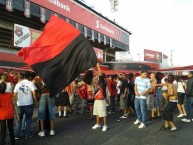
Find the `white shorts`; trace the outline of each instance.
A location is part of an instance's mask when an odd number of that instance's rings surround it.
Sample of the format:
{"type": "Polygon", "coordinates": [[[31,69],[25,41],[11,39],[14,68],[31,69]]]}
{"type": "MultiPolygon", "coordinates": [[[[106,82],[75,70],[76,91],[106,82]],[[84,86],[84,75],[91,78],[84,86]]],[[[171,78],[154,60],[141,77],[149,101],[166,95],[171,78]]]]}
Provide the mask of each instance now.
{"type": "Polygon", "coordinates": [[[93,115],[98,115],[99,117],[103,117],[107,116],[106,105],[106,101],[104,100],[95,100],[94,105],[93,115]]]}

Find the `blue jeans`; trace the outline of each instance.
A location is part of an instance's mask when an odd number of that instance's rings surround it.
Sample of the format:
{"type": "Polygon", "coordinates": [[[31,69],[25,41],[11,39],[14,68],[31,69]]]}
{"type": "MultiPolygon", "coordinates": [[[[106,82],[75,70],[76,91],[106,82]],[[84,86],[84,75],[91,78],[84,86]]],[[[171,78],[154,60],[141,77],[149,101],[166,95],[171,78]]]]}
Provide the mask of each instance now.
{"type": "Polygon", "coordinates": [[[187,114],[186,119],[191,119],[192,114],[191,111],[192,106],[193,102],[193,97],[186,97],[186,112],[187,114]]]}
{"type": "Polygon", "coordinates": [[[158,90],[157,88],[156,95],[156,108],[158,108],[162,107],[162,91],[160,87],[158,90]]]}
{"type": "Polygon", "coordinates": [[[32,135],[31,128],[32,119],[33,113],[33,103],[32,105],[22,106],[18,106],[18,110],[19,120],[20,121],[16,122],[15,132],[15,136],[18,137],[20,136],[21,126],[22,128],[22,122],[24,114],[25,114],[26,119],[25,120],[26,124],[25,133],[25,137],[27,138],[31,136],[32,135]]]}
{"type": "Polygon", "coordinates": [[[56,109],[55,105],[56,107],[55,102],[55,98],[50,98],[49,94],[42,94],[39,101],[38,114],[39,121],[40,120],[45,120],[46,118],[46,107],[48,108],[49,114],[49,118],[50,120],[54,120],[55,118],[56,109]]]}
{"type": "Polygon", "coordinates": [[[141,99],[135,98],[135,109],[137,117],[137,119],[145,125],[146,125],[147,112],[146,109],[146,99],[141,99]]]}

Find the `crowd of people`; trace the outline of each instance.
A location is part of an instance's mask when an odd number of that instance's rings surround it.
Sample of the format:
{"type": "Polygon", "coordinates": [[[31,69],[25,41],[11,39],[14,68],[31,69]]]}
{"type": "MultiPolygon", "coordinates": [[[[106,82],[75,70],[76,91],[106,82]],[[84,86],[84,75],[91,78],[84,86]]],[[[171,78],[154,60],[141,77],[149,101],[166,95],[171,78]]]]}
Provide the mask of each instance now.
{"type": "Polygon", "coordinates": [[[179,111],[178,119],[180,117],[182,122],[191,122],[192,113],[191,112],[191,107],[193,103],[193,71],[190,71],[186,80],[179,76],[174,76],[165,72],[164,76],[159,73],[149,73],[145,70],[142,70],[137,76],[131,73],[127,75],[125,74],[121,74],[117,71],[117,75],[106,76],[102,71],[99,64],[97,64],[96,69],[89,70],[83,75],[78,77],[70,84],[54,97],[50,97],[49,89],[47,87],[41,79],[33,73],[26,72],[24,73],[15,73],[14,70],[1,74],[0,83],[0,111],[1,133],[1,145],[5,145],[6,131],[8,127],[12,145],[15,145],[15,140],[21,138],[21,130],[24,130],[25,139],[30,139],[33,135],[31,128],[34,107],[38,107],[39,132],[38,136],[43,137],[46,135],[44,130],[49,130],[49,135],[55,135],[54,127],[55,125],[54,121],[57,113],[59,117],[68,117],[68,113],[73,114],[79,113],[82,114],[89,112],[91,121],[96,117],[96,123],[91,129],[97,129],[102,127],[102,131],[107,131],[108,127],[107,114],[111,115],[119,111],[123,111],[123,115],[119,118],[125,119],[131,116],[136,116],[136,120],[134,123],[140,129],[146,128],[149,120],[162,119],[165,121],[163,126],[159,129],[171,131],[176,131],[177,127],[173,121],[173,112],[177,107],[179,111]],[[100,118],[103,118],[103,126],[100,125],[100,118]]]}

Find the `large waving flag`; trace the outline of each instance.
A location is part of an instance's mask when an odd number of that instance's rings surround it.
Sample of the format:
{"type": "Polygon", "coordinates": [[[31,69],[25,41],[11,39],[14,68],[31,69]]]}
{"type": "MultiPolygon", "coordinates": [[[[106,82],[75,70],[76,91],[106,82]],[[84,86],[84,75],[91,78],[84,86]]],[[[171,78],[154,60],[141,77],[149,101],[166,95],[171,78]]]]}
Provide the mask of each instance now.
{"type": "Polygon", "coordinates": [[[59,92],[76,78],[79,74],[88,69],[96,65],[97,61],[96,55],[91,45],[87,39],[74,27],[62,19],[56,16],[52,16],[49,21],[46,25],[44,31],[40,37],[29,47],[22,48],[17,55],[24,57],[24,61],[29,65],[30,65],[37,75],[39,75],[50,90],[52,96],[56,95],[59,92]]]}

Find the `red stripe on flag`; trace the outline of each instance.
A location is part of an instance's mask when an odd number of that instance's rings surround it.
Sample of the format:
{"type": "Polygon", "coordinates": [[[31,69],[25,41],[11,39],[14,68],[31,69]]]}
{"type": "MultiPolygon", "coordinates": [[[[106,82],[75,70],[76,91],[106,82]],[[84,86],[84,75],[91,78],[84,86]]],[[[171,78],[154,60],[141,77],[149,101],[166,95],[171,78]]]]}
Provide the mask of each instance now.
{"type": "Polygon", "coordinates": [[[24,56],[24,61],[30,66],[34,64],[47,61],[54,58],[56,56],[66,48],[80,33],[80,31],[78,30],[70,24],[65,21],[62,19],[56,16],[52,16],[50,19],[50,20],[46,25],[44,31],[40,37],[29,47],[22,48],[19,52],[18,55],[20,56],[24,56]]]}

